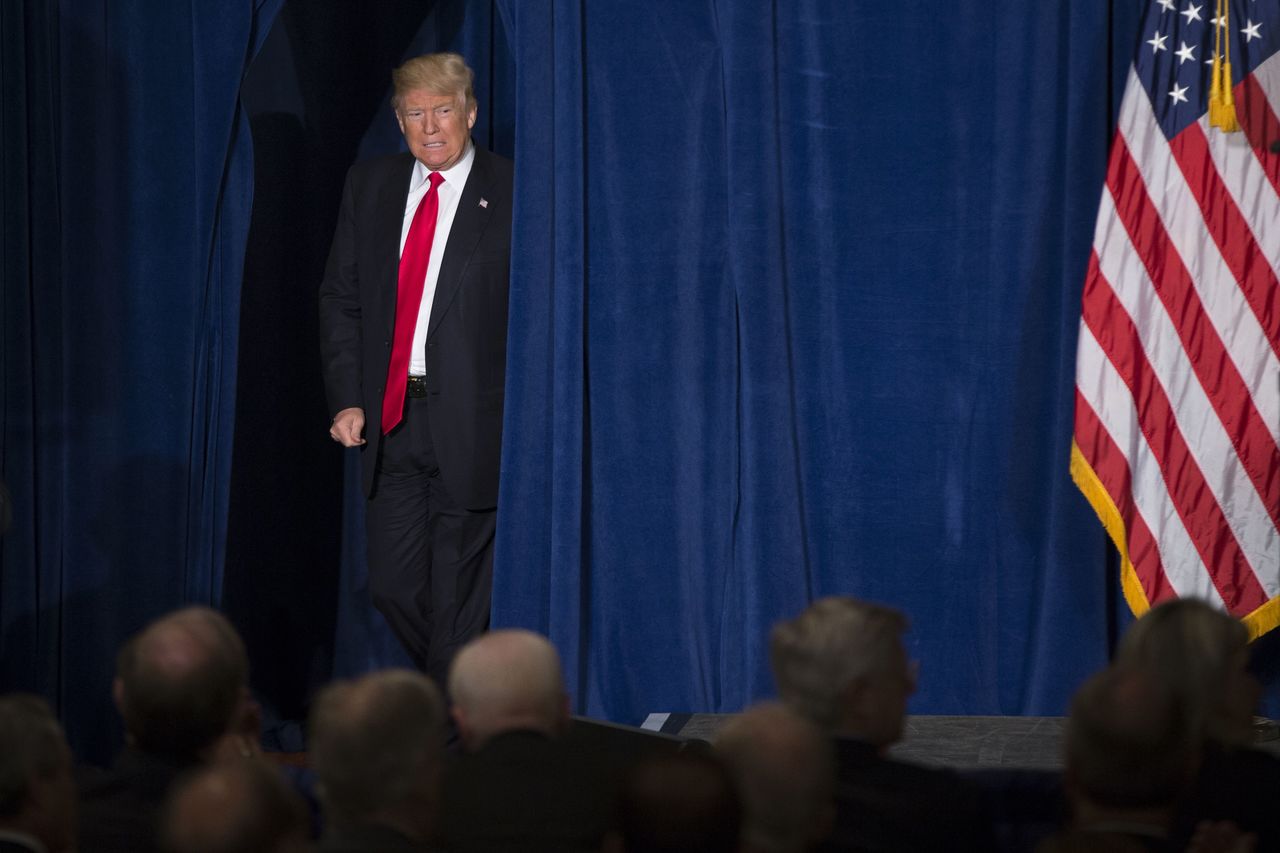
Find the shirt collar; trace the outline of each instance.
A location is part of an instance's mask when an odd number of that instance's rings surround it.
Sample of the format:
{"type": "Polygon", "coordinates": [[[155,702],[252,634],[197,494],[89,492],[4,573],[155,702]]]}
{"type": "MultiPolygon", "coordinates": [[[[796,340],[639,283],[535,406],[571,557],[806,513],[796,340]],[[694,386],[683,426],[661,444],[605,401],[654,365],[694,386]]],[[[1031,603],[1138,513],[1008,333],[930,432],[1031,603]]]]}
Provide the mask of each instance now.
{"type": "MultiPolygon", "coordinates": [[[[448,169],[439,171],[446,184],[460,189],[464,185],[471,169],[474,160],[475,148],[473,143],[468,139],[466,150],[458,162],[448,169]]],[[[416,159],[410,189],[411,193],[421,190],[428,180],[430,170],[416,159]]]]}

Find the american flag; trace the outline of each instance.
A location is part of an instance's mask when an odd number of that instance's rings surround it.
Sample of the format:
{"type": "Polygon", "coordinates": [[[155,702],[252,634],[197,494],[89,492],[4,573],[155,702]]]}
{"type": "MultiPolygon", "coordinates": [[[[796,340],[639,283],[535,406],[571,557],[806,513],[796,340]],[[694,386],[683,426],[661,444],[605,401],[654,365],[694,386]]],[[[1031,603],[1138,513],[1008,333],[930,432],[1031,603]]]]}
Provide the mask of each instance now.
{"type": "Polygon", "coordinates": [[[1280,157],[1280,26],[1280,0],[1200,0],[1148,0],[1110,154],[1084,290],[1078,343],[1072,476],[1097,512],[1122,557],[1122,589],[1135,614],[1174,596],[1203,598],[1241,618],[1255,637],[1280,624],[1280,157]],[[1211,80],[1217,53],[1230,60],[1238,133],[1210,126],[1211,80]]]}

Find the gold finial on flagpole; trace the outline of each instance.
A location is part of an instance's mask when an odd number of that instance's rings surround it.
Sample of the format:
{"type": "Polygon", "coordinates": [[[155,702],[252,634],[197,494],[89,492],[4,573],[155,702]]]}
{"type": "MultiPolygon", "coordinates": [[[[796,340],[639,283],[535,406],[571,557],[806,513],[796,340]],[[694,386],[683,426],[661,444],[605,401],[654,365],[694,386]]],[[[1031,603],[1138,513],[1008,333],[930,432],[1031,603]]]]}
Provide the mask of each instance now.
{"type": "Polygon", "coordinates": [[[1208,113],[1210,127],[1216,127],[1227,133],[1239,131],[1240,127],[1235,108],[1232,87],[1232,76],[1230,60],[1229,13],[1229,0],[1217,0],[1217,16],[1214,21],[1215,29],[1215,52],[1212,63],[1208,113]]]}

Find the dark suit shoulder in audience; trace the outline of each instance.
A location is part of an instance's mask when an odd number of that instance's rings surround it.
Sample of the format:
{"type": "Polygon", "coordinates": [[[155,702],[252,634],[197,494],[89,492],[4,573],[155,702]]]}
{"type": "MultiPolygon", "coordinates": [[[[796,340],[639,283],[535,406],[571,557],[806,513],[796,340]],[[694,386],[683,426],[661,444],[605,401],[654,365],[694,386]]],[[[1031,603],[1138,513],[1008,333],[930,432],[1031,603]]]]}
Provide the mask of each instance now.
{"type": "Polygon", "coordinates": [[[434,849],[413,840],[389,826],[378,824],[363,824],[334,831],[324,837],[321,841],[318,848],[319,853],[429,853],[434,849]]]}
{"type": "Polygon", "coordinates": [[[157,825],[159,810],[170,787],[177,776],[193,766],[127,747],[120,753],[111,769],[85,768],[78,771],[80,798],[79,825],[79,849],[88,853],[146,853],[157,849],[157,825]]]}
{"type": "Polygon", "coordinates": [[[1200,770],[1183,800],[1176,823],[1175,837],[1188,840],[1197,823],[1203,820],[1230,820],[1241,829],[1258,835],[1257,851],[1280,851],[1280,809],[1276,799],[1280,789],[1280,758],[1260,750],[1248,748],[1227,748],[1211,744],[1205,749],[1200,770]]]}
{"type": "Polygon", "coordinates": [[[1036,849],[1036,853],[1180,853],[1185,847],[1160,834],[1147,831],[1140,827],[1127,828],[1123,826],[1070,829],[1045,839],[1036,849]]]}
{"type": "Polygon", "coordinates": [[[454,853],[481,853],[598,850],[609,818],[608,788],[597,779],[589,764],[561,741],[533,731],[514,731],[496,735],[474,752],[461,754],[445,772],[442,814],[444,848],[454,853]]]}
{"type": "Polygon", "coordinates": [[[930,768],[884,758],[874,746],[856,739],[835,738],[837,764],[836,823],[830,839],[821,849],[831,851],[990,851],[996,847],[990,818],[979,787],[950,770],[930,768]]]}
{"type": "MultiPolygon", "coordinates": [[[[0,853],[36,853],[41,849],[28,842],[25,838],[21,839],[12,837],[8,837],[0,830],[0,853]]],[[[30,840],[34,843],[34,838],[30,840]]]]}

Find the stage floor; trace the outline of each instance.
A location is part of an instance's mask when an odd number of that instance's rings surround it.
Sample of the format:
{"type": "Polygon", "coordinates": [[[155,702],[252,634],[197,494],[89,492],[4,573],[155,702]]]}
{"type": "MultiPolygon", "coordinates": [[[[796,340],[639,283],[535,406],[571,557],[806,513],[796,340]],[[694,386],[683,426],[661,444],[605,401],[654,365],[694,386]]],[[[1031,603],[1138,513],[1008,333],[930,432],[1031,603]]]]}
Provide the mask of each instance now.
{"type": "MultiPolygon", "coordinates": [[[[995,768],[1056,770],[1062,767],[1061,750],[1066,717],[979,716],[920,716],[909,716],[903,740],[892,748],[891,754],[904,760],[965,770],[995,768]]],[[[650,714],[642,728],[682,737],[709,740],[733,715],[701,714],[650,714]]],[[[1257,746],[1280,756],[1280,730],[1274,720],[1259,720],[1257,746]]]]}

